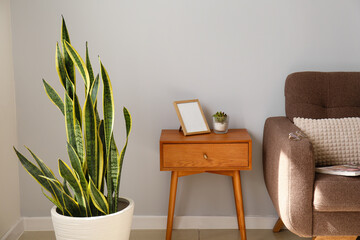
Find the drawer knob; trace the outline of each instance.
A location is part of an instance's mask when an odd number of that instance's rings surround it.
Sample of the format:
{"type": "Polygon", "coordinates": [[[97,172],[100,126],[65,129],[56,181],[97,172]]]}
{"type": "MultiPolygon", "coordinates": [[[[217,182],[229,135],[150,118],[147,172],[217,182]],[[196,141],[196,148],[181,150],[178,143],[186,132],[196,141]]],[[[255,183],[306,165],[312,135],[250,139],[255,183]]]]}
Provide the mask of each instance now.
{"type": "Polygon", "coordinates": [[[207,161],[208,157],[206,153],[205,152],[203,155],[204,159],[206,159],[207,161]]]}

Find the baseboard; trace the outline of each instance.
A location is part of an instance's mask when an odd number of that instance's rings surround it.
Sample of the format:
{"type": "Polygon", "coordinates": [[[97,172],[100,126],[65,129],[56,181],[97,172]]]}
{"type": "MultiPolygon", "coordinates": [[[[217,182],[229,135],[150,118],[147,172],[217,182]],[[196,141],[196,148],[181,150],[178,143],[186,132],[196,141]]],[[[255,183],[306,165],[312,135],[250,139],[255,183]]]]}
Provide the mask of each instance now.
{"type": "Polygon", "coordinates": [[[13,225],[6,234],[2,237],[1,236],[1,240],[18,240],[21,235],[24,231],[24,226],[23,219],[19,219],[16,224],[13,225]]]}
{"type": "Polygon", "coordinates": [[[24,231],[53,231],[53,227],[51,217],[25,217],[23,218],[24,222],[24,231]]]}
{"type": "MultiPolygon", "coordinates": [[[[227,216],[179,216],[174,218],[174,229],[238,229],[237,221],[237,217],[227,216]]],[[[167,216],[134,216],[133,219],[132,229],[166,229],[167,220],[167,216]]],[[[30,218],[26,217],[28,218],[23,218],[24,231],[52,231],[53,229],[52,223],[50,217],[36,217],[30,218]]],[[[255,216],[249,216],[245,217],[246,227],[248,229],[272,229],[278,218],[271,216],[267,217],[255,216]]]]}

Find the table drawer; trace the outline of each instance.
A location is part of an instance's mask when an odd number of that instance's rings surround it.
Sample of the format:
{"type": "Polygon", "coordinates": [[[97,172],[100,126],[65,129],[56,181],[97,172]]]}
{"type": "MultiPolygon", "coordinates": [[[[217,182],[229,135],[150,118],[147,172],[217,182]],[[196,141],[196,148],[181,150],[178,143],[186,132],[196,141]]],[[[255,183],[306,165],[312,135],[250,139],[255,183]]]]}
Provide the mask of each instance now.
{"type": "Polygon", "coordinates": [[[163,144],[163,168],[174,168],[178,167],[183,168],[215,168],[219,167],[221,168],[232,167],[245,167],[249,165],[249,148],[248,143],[228,143],[226,144],[223,143],[219,144],[163,144]]]}

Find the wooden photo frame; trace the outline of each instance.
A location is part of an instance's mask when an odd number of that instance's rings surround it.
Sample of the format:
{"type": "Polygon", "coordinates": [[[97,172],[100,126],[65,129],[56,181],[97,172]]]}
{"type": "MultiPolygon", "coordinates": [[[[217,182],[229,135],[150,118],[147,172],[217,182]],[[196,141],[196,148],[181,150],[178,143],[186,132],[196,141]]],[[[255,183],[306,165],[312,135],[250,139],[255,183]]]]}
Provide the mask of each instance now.
{"type": "Polygon", "coordinates": [[[198,134],[209,133],[211,132],[198,99],[193,99],[195,100],[190,100],[176,101],[173,103],[178,117],[184,134],[185,136],[198,134]]]}

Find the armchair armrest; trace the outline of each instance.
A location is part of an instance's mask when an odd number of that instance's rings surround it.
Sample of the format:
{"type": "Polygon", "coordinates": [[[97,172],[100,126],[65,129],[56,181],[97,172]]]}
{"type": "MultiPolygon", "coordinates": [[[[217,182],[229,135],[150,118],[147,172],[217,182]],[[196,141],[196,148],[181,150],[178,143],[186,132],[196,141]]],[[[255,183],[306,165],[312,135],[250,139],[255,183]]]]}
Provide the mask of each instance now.
{"type": "Polygon", "coordinates": [[[289,133],[299,130],[287,117],[273,117],[267,119],[264,126],[263,143],[263,165],[265,184],[278,214],[287,228],[302,237],[308,237],[312,236],[313,194],[315,171],[315,167],[312,144],[307,138],[303,138],[299,141],[289,140],[289,133]]]}

